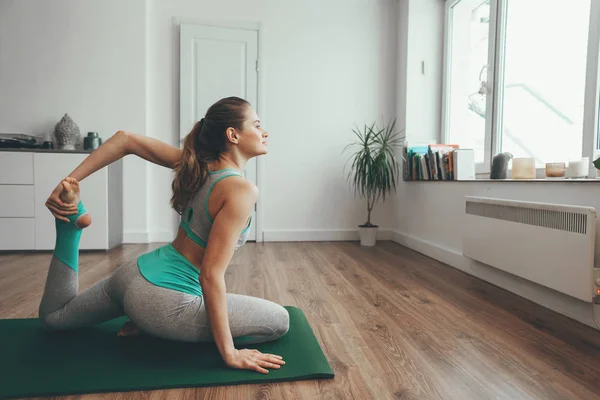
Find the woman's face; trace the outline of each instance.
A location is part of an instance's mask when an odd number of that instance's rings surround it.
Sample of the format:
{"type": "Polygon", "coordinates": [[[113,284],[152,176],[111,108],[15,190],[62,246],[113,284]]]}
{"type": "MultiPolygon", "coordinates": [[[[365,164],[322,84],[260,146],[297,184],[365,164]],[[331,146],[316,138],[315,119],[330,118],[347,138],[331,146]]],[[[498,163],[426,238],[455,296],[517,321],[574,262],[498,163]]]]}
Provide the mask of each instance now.
{"type": "Polygon", "coordinates": [[[242,153],[250,158],[266,154],[268,153],[267,140],[268,134],[261,126],[260,121],[258,116],[252,107],[248,106],[246,109],[246,117],[241,130],[236,130],[237,146],[242,153]]]}

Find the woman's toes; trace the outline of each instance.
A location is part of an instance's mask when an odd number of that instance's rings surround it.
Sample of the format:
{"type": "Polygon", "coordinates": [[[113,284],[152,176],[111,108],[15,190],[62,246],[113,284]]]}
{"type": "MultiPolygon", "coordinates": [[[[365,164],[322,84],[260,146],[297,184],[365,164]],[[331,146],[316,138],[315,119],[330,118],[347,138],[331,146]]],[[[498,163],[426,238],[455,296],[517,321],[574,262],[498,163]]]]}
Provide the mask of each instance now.
{"type": "Polygon", "coordinates": [[[71,181],[70,183],[68,179],[66,179],[62,181],[62,183],[63,187],[66,192],[70,192],[74,189],[72,189],[71,181]]]}

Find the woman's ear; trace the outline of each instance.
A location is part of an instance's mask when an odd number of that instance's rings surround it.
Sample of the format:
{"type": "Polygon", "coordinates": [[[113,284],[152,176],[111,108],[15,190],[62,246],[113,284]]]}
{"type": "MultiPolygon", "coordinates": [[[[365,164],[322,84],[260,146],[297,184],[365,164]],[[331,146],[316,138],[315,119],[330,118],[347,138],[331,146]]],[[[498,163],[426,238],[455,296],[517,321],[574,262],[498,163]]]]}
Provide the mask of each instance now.
{"type": "Polygon", "coordinates": [[[230,127],[226,129],[226,136],[229,141],[234,144],[238,144],[239,140],[238,134],[236,130],[234,128],[230,127]]]}

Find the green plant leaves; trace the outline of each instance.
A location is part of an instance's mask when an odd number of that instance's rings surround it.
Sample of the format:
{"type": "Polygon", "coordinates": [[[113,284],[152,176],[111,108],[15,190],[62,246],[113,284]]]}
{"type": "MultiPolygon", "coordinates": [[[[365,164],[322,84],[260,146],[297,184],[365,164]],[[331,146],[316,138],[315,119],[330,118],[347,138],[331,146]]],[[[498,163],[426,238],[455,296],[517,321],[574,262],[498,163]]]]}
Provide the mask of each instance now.
{"type": "Polygon", "coordinates": [[[344,151],[350,148],[354,150],[348,159],[351,163],[351,169],[348,175],[354,189],[355,194],[367,199],[369,214],[376,202],[381,198],[385,201],[386,195],[396,190],[396,182],[400,173],[400,169],[395,152],[395,148],[401,145],[400,132],[394,131],[396,121],[395,119],[389,124],[381,128],[374,123],[360,128],[353,129],[356,139],[345,147],[344,151]]]}

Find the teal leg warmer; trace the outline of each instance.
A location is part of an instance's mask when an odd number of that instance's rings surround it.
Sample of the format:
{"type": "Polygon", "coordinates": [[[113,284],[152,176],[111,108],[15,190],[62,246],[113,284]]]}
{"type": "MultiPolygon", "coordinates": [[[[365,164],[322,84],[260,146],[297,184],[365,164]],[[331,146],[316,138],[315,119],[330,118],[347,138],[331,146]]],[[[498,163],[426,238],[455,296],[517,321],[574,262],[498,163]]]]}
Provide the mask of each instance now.
{"type": "Polygon", "coordinates": [[[54,256],[71,268],[76,272],[78,271],[78,266],[79,246],[82,230],[75,225],[78,218],[87,213],[87,211],[81,201],[78,204],[78,212],[76,215],[66,216],[71,221],[68,223],[58,219],[55,220],[56,230],[56,239],[54,252],[54,256]]]}

